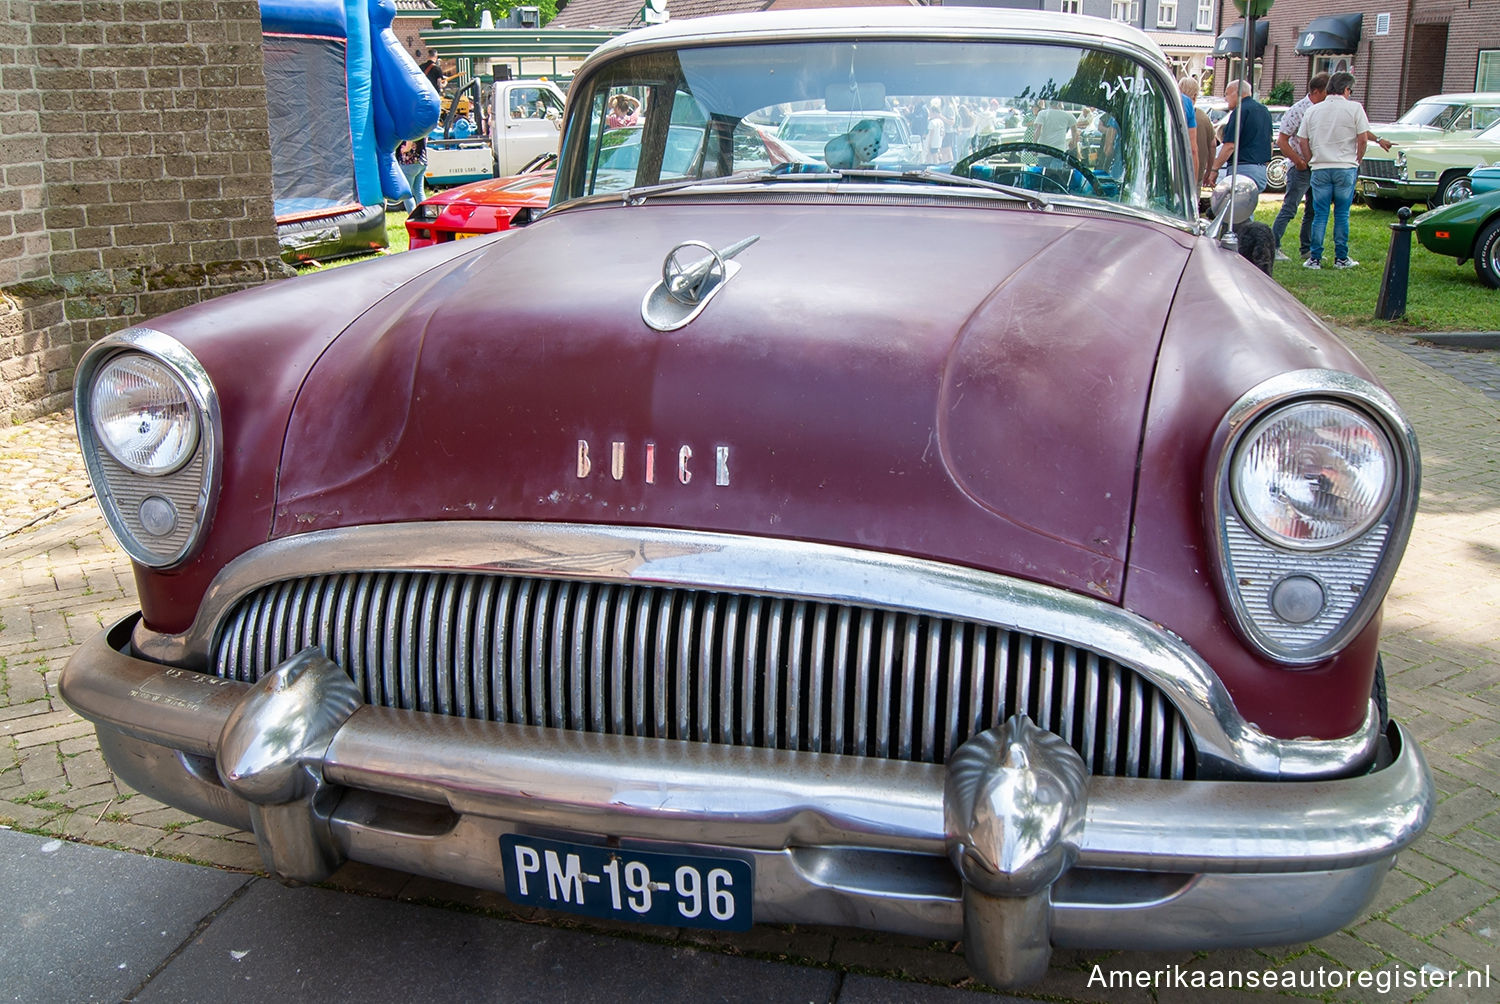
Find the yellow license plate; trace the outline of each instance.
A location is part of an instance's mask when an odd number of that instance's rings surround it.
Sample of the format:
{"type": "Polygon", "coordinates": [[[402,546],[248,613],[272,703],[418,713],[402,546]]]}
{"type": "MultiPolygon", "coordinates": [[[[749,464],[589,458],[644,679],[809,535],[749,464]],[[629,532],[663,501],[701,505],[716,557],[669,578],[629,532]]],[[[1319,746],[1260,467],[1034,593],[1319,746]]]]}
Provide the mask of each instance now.
{"type": "Polygon", "coordinates": [[[455,232],[454,237],[455,240],[483,236],[483,234],[470,232],[455,232]]]}

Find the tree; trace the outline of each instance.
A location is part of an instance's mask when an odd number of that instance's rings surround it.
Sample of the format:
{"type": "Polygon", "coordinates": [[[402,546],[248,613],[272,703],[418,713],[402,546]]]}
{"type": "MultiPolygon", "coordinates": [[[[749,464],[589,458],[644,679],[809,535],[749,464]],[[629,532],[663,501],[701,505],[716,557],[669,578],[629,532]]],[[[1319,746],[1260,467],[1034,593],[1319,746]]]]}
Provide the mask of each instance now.
{"type": "Polygon", "coordinates": [[[431,0],[441,12],[440,20],[452,20],[457,28],[475,28],[479,26],[482,11],[490,10],[497,25],[504,24],[512,8],[518,6],[534,6],[540,9],[539,25],[544,25],[557,15],[557,0],[431,0]]]}

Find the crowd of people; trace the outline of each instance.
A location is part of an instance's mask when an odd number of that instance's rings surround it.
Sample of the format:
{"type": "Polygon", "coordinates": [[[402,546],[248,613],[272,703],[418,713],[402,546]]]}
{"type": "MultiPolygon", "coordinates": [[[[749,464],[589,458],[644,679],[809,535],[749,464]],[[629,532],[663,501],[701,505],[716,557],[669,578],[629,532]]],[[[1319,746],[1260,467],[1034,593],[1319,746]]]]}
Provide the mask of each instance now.
{"type": "MultiPolygon", "coordinates": [[[[1352,99],[1355,78],[1348,72],[1314,74],[1305,95],[1288,109],[1275,130],[1267,107],[1255,98],[1248,81],[1232,81],[1226,89],[1227,117],[1216,127],[1197,106],[1201,83],[1190,75],[1178,80],[1196,176],[1210,188],[1234,170],[1264,192],[1268,182],[1267,168],[1276,152],[1288,163],[1284,200],[1271,228],[1276,260],[1292,260],[1280,247],[1285,232],[1300,210],[1299,251],[1304,268],[1321,269],[1330,217],[1333,224],[1333,268],[1357,267],[1348,249],[1348,222],[1359,162],[1370,141],[1390,150],[1391,143],[1375,135],[1362,107],[1352,99]]],[[[1114,131],[1103,113],[1046,100],[1026,101],[1018,107],[1002,103],[999,98],[935,97],[890,104],[904,119],[927,164],[950,164],[1000,141],[1031,143],[1067,152],[1096,167],[1107,163],[1114,131]]],[[[424,197],[425,140],[403,143],[397,155],[412,187],[411,207],[424,197]]],[[[618,92],[608,102],[608,128],[638,126],[644,110],[640,99],[618,92]]],[[[429,59],[421,68],[440,95],[448,79],[438,62],[429,59]]],[[[460,116],[454,131],[474,129],[473,120],[460,116]]]]}
{"type": "Polygon", "coordinates": [[[1229,113],[1217,130],[1192,106],[1199,93],[1199,81],[1189,76],[1179,81],[1194,150],[1194,166],[1205,185],[1212,186],[1232,172],[1251,179],[1259,192],[1267,188],[1267,168],[1276,150],[1286,159],[1288,166],[1283,203],[1271,227],[1275,260],[1292,260],[1279,246],[1286,230],[1300,209],[1299,253],[1305,269],[1322,269],[1330,216],[1333,224],[1334,269],[1358,267],[1348,248],[1349,219],[1359,164],[1369,142],[1390,150],[1391,142],[1374,134],[1363,108],[1352,97],[1356,78],[1350,72],[1318,73],[1310,79],[1307,94],[1286,111],[1274,136],[1269,110],[1253,97],[1251,85],[1245,80],[1231,81],[1225,95],[1229,113]]]}

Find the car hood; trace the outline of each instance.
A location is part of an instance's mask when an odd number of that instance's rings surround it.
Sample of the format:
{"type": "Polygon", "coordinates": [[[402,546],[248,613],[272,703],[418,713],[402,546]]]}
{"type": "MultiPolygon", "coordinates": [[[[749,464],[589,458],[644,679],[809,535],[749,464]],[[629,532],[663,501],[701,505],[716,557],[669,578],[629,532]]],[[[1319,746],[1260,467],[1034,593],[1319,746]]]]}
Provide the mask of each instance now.
{"type": "Polygon", "coordinates": [[[1393,152],[1406,152],[1407,156],[1456,157],[1474,156],[1500,159],[1500,142],[1482,139],[1470,132],[1459,132],[1423,138],[1419,141],[1402,142],[1393,152]]]}
{"type": "MultiPolygon", "coordinates": [[[[1370,129],[1381,137],[1400,144],[1417,143],[1429,143],[1447,138],[1463,139],[1473,135],[1473,131],[1467,130],[1451,133],[1437,127],[1396,123],[1372,123],[1370,129]]],[[[1370,153],[1379,152],[1378,148],[1370,153]]]]}
{"type": "Polygon", "coordinates": [[[518,204],[546,206],[550,198],[555,172],[551,170],[500,178],[488,179],[459,186],[430,197],[426,203],[445,205],[458,203],[511,205],[518,204]]]}
{"type": "Polygon", "coordinates": [[[941,559],[1010,573],[1119,600],[1142,426],[1161,334],[1191,238],[1148,222],[1060,212],[930,205],[919,206],[653,202],[637,207],[578,207],[493,239],[402,288],[342,334],[312,370],[293,409],[285,447],[273,535],[372,522],[474,518],[646,524],[826,541],[941,559]],[[665,334],[644,324],[640,307],[674,246],[693,239],[720,249],[750,235],[759,239],[734,260],[740,269],[693,322],[665,334]]]}

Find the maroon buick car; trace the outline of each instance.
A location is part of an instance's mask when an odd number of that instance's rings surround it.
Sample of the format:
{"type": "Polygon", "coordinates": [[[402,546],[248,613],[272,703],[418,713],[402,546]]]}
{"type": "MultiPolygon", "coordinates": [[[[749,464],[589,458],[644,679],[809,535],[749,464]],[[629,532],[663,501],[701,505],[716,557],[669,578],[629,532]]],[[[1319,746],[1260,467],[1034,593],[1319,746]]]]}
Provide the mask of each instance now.
{"type": "Polygon", "coordinates": [[[1163,55],[1141,31],[1100,19],[922,6],[678,20],[614,39],[588,59],[571,88],[551,210],[525,229],[427,249],[204,303],[105,338],[80,363],[76,407],[82,447],[108,521],[135,564],[141,611],[104,631],[67,665],[63,696],[93,722],[118,776],[154,798],[255,834],[269,870],[309,883],[354,860],[504,891],[515,903],[653,924],[741,930],[756,922],[850,925],[961,941],[976,975],[997,986],[1038,978],[1054,946],[1157,949],[1304,942],[1362,913],[1395,855],[1427,825],[1434,793],[1419,749],[1388,713],[1379,654],[1380,606],[1407,539],[1419,488],[1417,444],[1400,409],[1328,329],[1219,240],[1226,219],[1200,220],[1180,101],[1163,55]],[[795,157],[766,140],[787,115],[807,110],[835,113],[849,128],[795,157]],[[896,143],[887,124],[920,108],[928,125],[896,143]]]}

